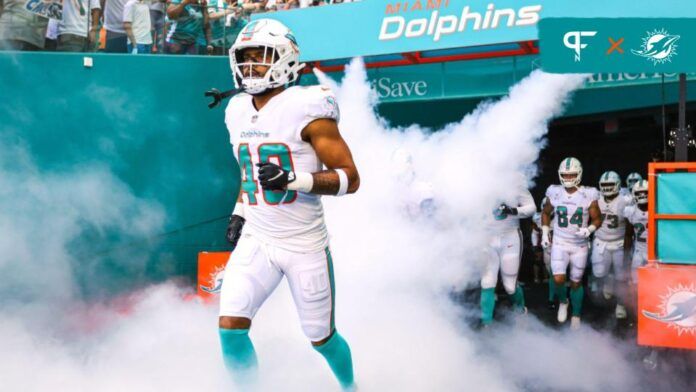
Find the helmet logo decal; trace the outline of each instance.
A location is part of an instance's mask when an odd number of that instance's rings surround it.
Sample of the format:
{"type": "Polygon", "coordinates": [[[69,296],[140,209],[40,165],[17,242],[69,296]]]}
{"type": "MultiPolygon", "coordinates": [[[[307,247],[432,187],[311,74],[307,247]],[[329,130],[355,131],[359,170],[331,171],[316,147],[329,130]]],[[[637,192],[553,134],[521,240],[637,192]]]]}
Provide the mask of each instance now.
{"type": "Polygon", "coordinates": [[[257,30],[258,24],[259,26],[258,19],[257,21],[253,21],[247,25],[241,33],[242,37],[241,40],[243,41],[247,41],[252,39],[254,34],[257,30]]]}

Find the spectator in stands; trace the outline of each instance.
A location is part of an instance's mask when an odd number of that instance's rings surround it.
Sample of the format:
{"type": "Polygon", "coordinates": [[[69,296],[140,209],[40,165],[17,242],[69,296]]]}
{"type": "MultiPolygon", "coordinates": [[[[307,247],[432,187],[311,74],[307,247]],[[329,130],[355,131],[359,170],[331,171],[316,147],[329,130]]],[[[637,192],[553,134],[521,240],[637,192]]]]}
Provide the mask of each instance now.
{"type": "Polygon", "coordinates": [[[263,12],[265,8],[267,3],[270,0],[242,0],[242,7],[247,14],[263,12]]]}
{"type": "MultiPolygon", "coordinates": [[[[219,55],[226,55],[227,48],[229,48],[235,40],[237,35],[246,23],[241,17],[242,10],[237,5],[237,0],[208,0],[208,12],[211,30],[212,39],[210,43],[213,48],[212,54],[219,55]]],[[[204,35],[200,35],[198,40],[199,46],[204,47],[206,44],[204,35]]]]}
{"type": "Polygon", "coordinates": [[[45,40],[48,24],[48,18],[37,15],[25,9],[26,0],[0,0],[0,50],[12,50],[31,51],[42,50],[45,44],[45,40]]]}
{"type": "Polygon", "coordinates": [[[150,6],[150,13],[153,42],[153,47],[156,48],[157,53],[162,53],[164,42],[164,35],[163,35],[165,23],[166,7],[166,0],[152,0],[150,6]]]}
{"type": "MultiPolygon", "coordinates": [[[[167,15],[172,22],[170,28],[165,45],[165,52],[171,54],[197,54],[198,50],[197,43],[200,35],[204,34],[204,37],[209,37],[210,26],[205,26],[204,16],[202,11],[202,7],[198,0],[172,0],[167,9],[167,15]]],[[[207,2],[203,0],[202,4],[207,6],[207,2]]],[[[211,39],[205,39],[207,45],[211,39]]],[[[212,52],[212,45],[210,49],[212,52]]]]}
{"type": "MultiPolygon", "coordinates": [[[[60,21],[56,19],[49,19],[46,34],[44,49],[46,51],[55,51],[57,46],[58,32],[58,28],[60,21]]],[[[3,12],[0,8],[0,14],[3,12]]]]}
{"type": "Polygon", "coordinates": [[[149,6],[142,0],[130,0],[124,5],[123,24],[129,41],[128,46],[128,52],[134,54],[146,54],[151,53],[152,42],[150,12],[149,6]]]}
{"type": "Polygon", "coordinates": [[[105,1],[104,12],[104,27],[106,31],[106,40],[105,51],[112,53],[127,53],[127,37],[123,22],[123,10],[125,3],[129,0],[102,0],[105,1]]]}
{"type": "Polygon", "coordinates": [[[300,1],[298,0],[283,0],[284,5],[284,9],[288,10],[289,9],[300,8],[300,1]]]}
{"type": "Polygon", "coordinates": [[[63,0],[63,17],[59,24],[57,50],[73,52],[94,51],[96,42],[96,35],[99,25],[99,21],[101,12],[101,8],[99,0],[89,0],[88,2],[91,12],[86,12],[82,3],[78,3],[77,0],[63,0]]]}

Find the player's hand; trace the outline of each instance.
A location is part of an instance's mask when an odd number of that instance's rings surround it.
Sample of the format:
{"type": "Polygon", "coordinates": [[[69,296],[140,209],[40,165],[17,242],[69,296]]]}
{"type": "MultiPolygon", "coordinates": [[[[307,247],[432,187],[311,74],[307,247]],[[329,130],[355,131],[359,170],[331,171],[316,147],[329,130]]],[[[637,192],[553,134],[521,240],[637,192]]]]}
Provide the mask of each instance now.
{"type": "Polygon", "coordinates": [[[517,215],[517,208],[507,206],[505,203],[504,203],[499,206],[499,212],[500,214],[505,216],[512,215],[517,215]]]}
{"type": "Polygon", "coordinates": [[[232,214],[230,217],[226,233],[226,237],[227,241],[231,244],[233,251],[236,246],[239,239],[245,222],[244,218],[238,215],[232,214]]]}
{"type": "Polygon", "coordinates": [[[547,235],[542,235],[541,242],[541,244],[542,248],[546,249],[550,247],[551,246],[551,242],[549,236],[547,235]]]}
{"type": "Polygon", "coordinates": [[[589,238],[589,237],[592,233],[589,228],[584,227],[582,228],[580,228],[576,233],[575,231],[575,236],[579,238],[589,238]]]}
{"type": "Polygon", "coordinates": [[[548,226],[542,226],[541,243],[542,248],[546,249],[550,247],[551,245],[550,235],[550,231],[548,226]]]}
{"type": "Polygon", "coordinates": [[[270,162],[264,163],[257,163],[259,173],[258,178],[261,185],[264,190],[279,191],[286,190],[288,183],[295,181],[295,174],[291,171],[287,171],[275,164],[270,162]]]}

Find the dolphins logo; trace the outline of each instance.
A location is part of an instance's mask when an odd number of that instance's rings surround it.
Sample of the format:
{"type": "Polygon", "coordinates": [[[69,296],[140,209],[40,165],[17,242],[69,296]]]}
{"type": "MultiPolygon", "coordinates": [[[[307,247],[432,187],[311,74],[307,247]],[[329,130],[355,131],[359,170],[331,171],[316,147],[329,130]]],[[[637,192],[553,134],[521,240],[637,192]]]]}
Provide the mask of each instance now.
{"type": "Polygon", "coordinates": [[[219,269],[215,269],[217,270],[211,274],[208,286],[200,285],[200,289],[205,292],[212,294],[215,294],[220,292],[223,281],[224,275],[224,268],[219,269]]]}
{"type": "Polygon", "coordinates": [[[678,329],[680,335],[684,332],[696,332],[696,292],[689,290],[670,290],[669,296],[663,296],[663,303],[660,307],[663,312],[651,312],[646,310],[642,310],[643,316],[653,320],[667,324],[678,329]]]}
{"type": "Polygon", "coordinates": [[[630,50],[634,54],[646,58],[653,61],[654,65],[660,64],[671,61],[671,58],[677,54],[676,50],[677,48],[676,42],[680,39],[680,35],[670,35],[666,30],[656,30],[648,33],[647,37],[643,39],[643,43],[640,50],[630,50]]]}

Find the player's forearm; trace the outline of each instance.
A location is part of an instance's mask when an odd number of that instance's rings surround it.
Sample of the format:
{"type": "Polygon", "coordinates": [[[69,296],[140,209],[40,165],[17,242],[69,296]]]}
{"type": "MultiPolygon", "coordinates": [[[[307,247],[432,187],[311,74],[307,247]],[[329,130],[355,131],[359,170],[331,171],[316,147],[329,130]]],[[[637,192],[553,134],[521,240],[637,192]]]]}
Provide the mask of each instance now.
{"type": "Polygon", "coordinates": [[[542,211],[541,217],[541,221],[542,227],[545,226],[549,226],[550,224],[551,218],[550,220],[550,215],[549,213],[548,215],[546,211],[542,211]]]}
{"type": "Polygon", "coordinates": [[[518,214],[517,214],[519,218],[527,218],[533,216],[536,211],[536,206],[533,202],[530,204],[525,204],[518,207],[517,208],[518,214]]]}
{"type": "Polygon", "coordinates": [[[592,217],[591,222],[591,224],[595,226],[595,228],[599,228],[600,227],[602,223],[602,219],[601,215],[598,214],[598,216],[592,217]]]}
{"type": "MultiPolygon", "coordinates": [[[[340,191],[341,181],[338,172],[335,170],[331,169],[318,172],[312,173],[313,183],[311,193],[325,195],[335,195],[340,191]]],[[[359,187],[359,176],[356,170],[342,169],[338,169],[343,171],[347,175],[348,184],[346,193],[355,193],[359,187]]]]}

